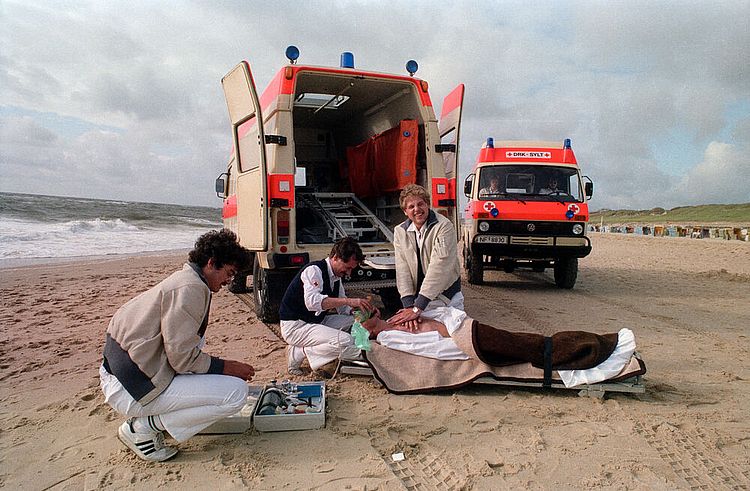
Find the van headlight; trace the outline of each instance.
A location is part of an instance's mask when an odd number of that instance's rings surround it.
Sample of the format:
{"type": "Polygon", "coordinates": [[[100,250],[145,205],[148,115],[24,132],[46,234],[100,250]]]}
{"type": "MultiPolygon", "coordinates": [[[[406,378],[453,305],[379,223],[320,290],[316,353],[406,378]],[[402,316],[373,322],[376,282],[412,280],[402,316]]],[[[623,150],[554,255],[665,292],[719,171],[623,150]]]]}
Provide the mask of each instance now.
{"type": "Polygon", "coordinates": [[[576,235],[581,235],[584,229],[582,225],[580,224],[574,224],[572,228],[572,232],[576,235]]]}
{"type": "Polygon", "coordinates": [[[478,227],[481,232],[487,232],[489,229],[489,223],[484,221],[480,221],[478,227]]]}

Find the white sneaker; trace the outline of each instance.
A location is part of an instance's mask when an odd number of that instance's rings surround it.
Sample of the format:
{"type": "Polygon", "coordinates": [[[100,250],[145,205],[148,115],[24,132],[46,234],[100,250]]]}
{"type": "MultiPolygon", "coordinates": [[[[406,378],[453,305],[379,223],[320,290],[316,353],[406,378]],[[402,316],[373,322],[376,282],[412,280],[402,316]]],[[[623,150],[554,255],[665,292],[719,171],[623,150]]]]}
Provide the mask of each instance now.
{"type": "Polygon", "coordinates": [[[303,349],[299,347],[288,345],[286,348],[288,369],[288,373],[292,375],[302,375],[301,364],[305,360],[305,355],[303,349]]]}
{"type": "Polygon", "coordinates": [[[119,439],[139,457],[143,460],[161,462],[169,459],[175,456],[179,452],[176,448],[164,445],[164,437],[163,432],[138,433],[133,430],[131,418],[120,426],[118,430],[119,439]]]}

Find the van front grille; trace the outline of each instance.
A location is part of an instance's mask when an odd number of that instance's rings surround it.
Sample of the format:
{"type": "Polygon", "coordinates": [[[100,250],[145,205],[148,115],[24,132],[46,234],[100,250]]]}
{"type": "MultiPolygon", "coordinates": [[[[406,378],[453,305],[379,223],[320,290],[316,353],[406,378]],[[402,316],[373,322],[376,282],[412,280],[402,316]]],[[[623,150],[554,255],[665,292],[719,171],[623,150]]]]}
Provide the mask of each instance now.
{"type": "Polygon", "coordinates": [[[541,237],[525,236],[521,237],[511,236],[510,241],[510,245],[523,245],[546,246],[553,246],[554,237],[541,237]]]}

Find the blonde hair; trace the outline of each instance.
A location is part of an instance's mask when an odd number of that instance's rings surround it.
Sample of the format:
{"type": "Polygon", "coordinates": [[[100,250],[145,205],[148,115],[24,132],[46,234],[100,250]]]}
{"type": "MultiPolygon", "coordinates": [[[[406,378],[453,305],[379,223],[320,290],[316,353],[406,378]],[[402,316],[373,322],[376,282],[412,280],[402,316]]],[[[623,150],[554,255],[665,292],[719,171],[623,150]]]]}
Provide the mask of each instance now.
{"type": "Polygon", "coordinates": [[[426,189],[420,185],[414,184],[409,184],[404,187],[400,194],[399,199],[399,204],[402,210],[405,208],[405,203],[407,199],[415,197],[422,198],[429,206],[430,200],[430,196],[426,189]]]}

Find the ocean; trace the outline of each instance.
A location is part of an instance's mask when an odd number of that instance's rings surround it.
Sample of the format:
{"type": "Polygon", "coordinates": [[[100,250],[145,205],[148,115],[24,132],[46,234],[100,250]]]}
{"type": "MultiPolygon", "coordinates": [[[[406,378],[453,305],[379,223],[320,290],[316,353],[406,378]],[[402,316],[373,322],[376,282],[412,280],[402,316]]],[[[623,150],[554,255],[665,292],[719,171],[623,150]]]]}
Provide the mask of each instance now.
{"type": "Polygon", "coordinates": [[[190,249],[199,235],[209,230],[222,228],[221,212],[220,208],[175,205],[9,193],[0,193],[0,266],[9,266],[46,259],[138,253],[167,250],[190,249]]]}

